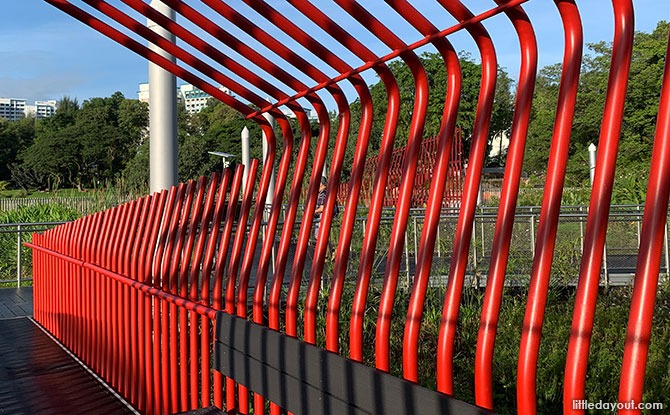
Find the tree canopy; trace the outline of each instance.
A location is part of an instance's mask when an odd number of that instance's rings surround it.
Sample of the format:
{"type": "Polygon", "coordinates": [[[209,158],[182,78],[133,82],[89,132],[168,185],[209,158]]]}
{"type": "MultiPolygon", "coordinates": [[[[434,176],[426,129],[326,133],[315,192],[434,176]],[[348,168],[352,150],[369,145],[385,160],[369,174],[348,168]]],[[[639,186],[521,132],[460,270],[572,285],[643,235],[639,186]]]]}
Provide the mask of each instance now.
{"type": "MultiPolygon", "coordinates": [[[[654,135],[668,36],[668,22],[661,21],[652,33],[637,32],[635,35],[627,95],[619,149],[615,190],[613,197],[614,203],[641,203],[644,199],[654,135]]],[[[597,147],[604,106],[613,44],[604,41],[587,45],[590,52],[585,55],[583,61],[571,140],[567,179],[567,186],[582,187],[589,185],[588,146],[593,142],[597,147]]],[[[556,109],[561,68],[559,63],[541,69],[535,91],[532,116],[524,165],[526,172],[542,181],[546,170],[549,148],[556,109]]]]}
{"type": "MultiPolygon", "coordinates": [[[[48,189],[62,187],[91,188],[121,181],[129,188],[144,191],[148,188],[149,170],[148,106],[117,92],[110,97],[88,99],[81,104],[67,96],[59,101],[55,115],[46,119],[27,118],[16,121],[0,121],[0,181],[7,181],[18,187],[48,189]]],[[[668,35],[668,22],[660,22],[652,33],[636,33],[619,153],[614,200],[618,203],[640,203],[644,197],[657,114],[668,35]]],[[[200,113],[189,115],[181,105],[178,112],[179,180],[187,180],[220,169],[221,159],[208,153],[213,151],[240,154],[240,131],[247,125],[251,134],[251,157],[261,158],[261,132],[255,123],[246,121],[242,114],[213,99],[200,113]]],[[[588,144],[597,144],[603,112],[612,48],[611,43],[599,42],[589,46],[583,62],[571,141],[567,186],[588,188],[588,144]]],[[[546,168],[556,109],[561,70],[560,63],[542,68],[538,73],[523,170],[532,178],[531,184],[542,186],[546,168]]],[[[441,124],[447,77],[441,56],[436,53],[425,53],[419,57],[429,78],[428,112],[423,135],[425,139],[437,135],[441,124]]],[[[457,124],[463,133],[466,159],[475,116],[480,85],[481,67],[469,54],[461,53],[462,88],[457,124]]],[[[394,60],[388,64],[398,82],[401,96],[400,112],[394,145],[399,148],[407,143],[416,88],[410,70],[401,60],[394,60]]],[[[499,69],[489,137],[509,133],[513,112],[513,81],[504,69],[499,69]]],[[[374,114],[368,157],[378,153],[387,110],[387,96],[383,82],[370,85],[374,114]]],[[[361,105],[356,101],[351,104],[351,121],[344,166],[345,182],[352,162],[360,125],[361,105]]],[[[338,121],[336,114],[331,114],[331,136],[329,148],[332,155],[338,121]]],[[[504,165],[504,154],[486,162],[490,165],[504,165]]],[[[294,124],[294,136],[299,140],[298,128],[294,124]]],[[[315,137],[319,129],[315,124],[312,132],[315,137]]],[[[312,157],[317,143],[312,139],[312,157]]],[[[294,151],[298,151],[300,141],[296,141],[294,151]]]]}

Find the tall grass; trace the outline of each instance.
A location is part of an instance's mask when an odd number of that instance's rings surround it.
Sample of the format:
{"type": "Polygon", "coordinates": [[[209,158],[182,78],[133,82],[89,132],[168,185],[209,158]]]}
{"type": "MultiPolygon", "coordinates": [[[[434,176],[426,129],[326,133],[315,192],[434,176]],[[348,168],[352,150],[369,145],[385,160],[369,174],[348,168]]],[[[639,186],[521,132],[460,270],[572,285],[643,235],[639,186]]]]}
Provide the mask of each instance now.
{"type": "MultiPolygon", "coordinates": [[[[0,224],[24,224],[44,222],[52,222],[71,221],[81,216],[76,210],[55,204],[40,204],[38,205],[25,206],[14,210],[4,212],[0,212],[0,224]]],[[[18,237],[14,227],[2,227],[2,232],[0,232],[0,280],[7,281],[15,281],[17,277],[17,251],[18,237]]],[[[32,271],[32,257],[29,249],[22,246],[22,278],[30,279],[32,271]]],[[[21,242],[31,241],[31,230],[23,230],[21,234],[21,242]]],[[[5,282],[4,286],[11,286],[16,284],[6,284],[5,282]]]]}
{"type": "MultiPolygon", "coordinates": [[[[619,380],[628,314],[632,291],[632,287],[601,288],[598,300],[592,343],[590,349],[586,399],[595,402],[599,400],[617,402],[619,380]]],[[[548,297],[538,364],[537,381],[538,414],[556,414],[562,412],[563,378],[575,296],[575,287],[552,287],[548,297]]],[[[516,379],[518,355],[528,289],[520,287],[508,287],[504,295],[496,340],[493,365],[494,411],[500,414],[516,414],[516,379]]],[[[466,288],[462,297],[455,348],[454,367],[454,389],[456,398],[474,403],[474,362],[484,289],[466,288]]],[[[644,402],[664,402],[667,409],[670,387],[670,362],[667,358],[667,351],[670,347],[670,285],[666,282],[659,288],[645,384],[644,402]]],[[[419,344],[419,383],[430,389],[436,389],[436,357],[441,315],[445,292],[444,288],[428,288],[419,344]]],[[[403,333],[410,290],[400,286],[396,296],[390,339],[391,375],[402,376],[403,333]]],[[[364,327],[365,350],[364,363],[374,368],[375,330],[381,287],[373,286],[369,292],[364,327]]],[[[353,287],[348,285],[343,294],[340,323],[340,355],[349,356],[348,335],[353,287]]],[[[318,346],[325,347],[325,320],[327,295],[323,294],[319,303],[318,346]]]]}

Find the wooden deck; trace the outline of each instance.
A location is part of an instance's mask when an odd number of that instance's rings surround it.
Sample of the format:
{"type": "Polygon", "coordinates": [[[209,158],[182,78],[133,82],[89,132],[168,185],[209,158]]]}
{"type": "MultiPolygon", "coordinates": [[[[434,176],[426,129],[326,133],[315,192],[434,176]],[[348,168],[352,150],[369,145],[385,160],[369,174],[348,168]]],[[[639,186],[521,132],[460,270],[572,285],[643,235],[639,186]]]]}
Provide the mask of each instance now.
{"type": "Polygon", "coordinates": [[[32,319],[32,288],[0,289],[0,414],[24,415],[33,414],[47,415],[86,414],[131,414],[135,413],[112,393],[108,387],[94,376],[55,341],[32,319]]]}
{"type": "Polygon", "coordinates": [[[33,291],[32,287],[25,287],[21,288],[6,288],[0,289],[0,319],[4,319],[11,318],[31,316],[33,315],[33,291]]]}

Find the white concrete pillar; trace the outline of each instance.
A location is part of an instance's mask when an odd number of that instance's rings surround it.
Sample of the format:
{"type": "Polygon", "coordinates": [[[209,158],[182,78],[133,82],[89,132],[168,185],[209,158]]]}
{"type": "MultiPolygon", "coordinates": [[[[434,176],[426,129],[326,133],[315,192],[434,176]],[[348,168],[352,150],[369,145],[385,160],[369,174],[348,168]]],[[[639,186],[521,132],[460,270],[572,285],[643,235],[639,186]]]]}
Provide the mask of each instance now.
{"type": "MultiPolygon", "coordinates": [[[[176,76],[149,61],[149,90],[150,98],[149,102],[150,132],[150,192],[157,192],[178,184],[177,161],[177,105],[176,76]]],[[[159,0],[152,0],[149,5],[172,20],[176,19],[175,12],[159,0]]],[[[149,20],[147,24],[148,28],[175,43],[175,36],[155,23],[149,20]]],[[[167,54],[149,42],[149,48],[176,63],[174,56],[167,54]]]]}

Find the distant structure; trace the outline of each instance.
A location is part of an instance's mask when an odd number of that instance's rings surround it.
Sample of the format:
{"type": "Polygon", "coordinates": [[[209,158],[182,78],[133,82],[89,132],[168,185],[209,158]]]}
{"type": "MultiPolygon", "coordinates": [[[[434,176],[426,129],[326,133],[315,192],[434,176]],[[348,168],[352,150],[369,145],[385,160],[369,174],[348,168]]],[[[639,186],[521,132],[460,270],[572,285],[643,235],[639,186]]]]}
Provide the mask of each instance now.
{"type": "MultiPolygon", "coordinates": [[[[186,110],[189,114],[194,114],[199,112],[208,105],[209,99],[213,97],[196,87],[190,84],[181,84],[177,90],[177,98],[179,103],[184,103],[186,110]]],[[[148,83],[139,84],[138,100],[142,102],[149,103],[149,98],[150,96],[148,83]]],[[[230,95],[231,95],[230,89],[220,86],[219,89],[230,95]]]]}
{"type": "Polygon", "coordinates": [[[0,117],[11,121],[18,120],[26,116],[26,99],[4,98],[0,98],[0,117]]]}
{"type": "Polygon", "coordinates": [[[30,116],[40,119],[43,118],[47,118],[53,115],[57,108],[57,100],[39,101],[35,101],[35,105],[28,105],[26,99],[8,98],[0,98],[0,118],[12,121],[18,120],[30,116]]]}
{"type": "Polygon", "coordinates": [[[38,119],[48,118],[55,114],[57,107],[57,100],[49,100],[47,101],[36,101],[34,105],[26,105],[26,109],[25,112],[26,116],[33,116],[38,119]]]}

